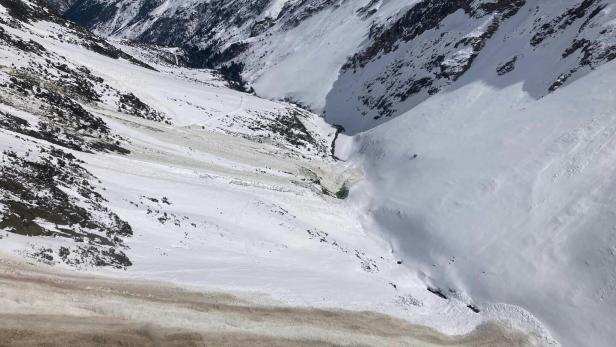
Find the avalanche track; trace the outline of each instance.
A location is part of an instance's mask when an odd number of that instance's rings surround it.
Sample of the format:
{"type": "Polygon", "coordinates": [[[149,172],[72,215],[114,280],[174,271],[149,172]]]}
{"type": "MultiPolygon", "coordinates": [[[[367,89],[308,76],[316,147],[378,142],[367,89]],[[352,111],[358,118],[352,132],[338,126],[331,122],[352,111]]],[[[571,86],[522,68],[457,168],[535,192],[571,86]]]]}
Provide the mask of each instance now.
{"type": "Polygon", "coordinates": [[[81,275],[4,260],[0,261],[0,318],[3,323],[0,329],[0,345],[38,346],[42,343],[49,345],[110,346],[121,344],[135,346],[240,346],[248,343],[252,346],[333,346],[337,345],[398,346],[418,345],[425,346],[529,346],[528,338],[516,331],[507,330],[492,324],[485,325],[466,336],[448,337],[424,327],[412,325],[400,320],[374,313],[336,310],[293,308],[260,304],[226,294],[194,292],[156,282],[132,281],[81,275]]]}

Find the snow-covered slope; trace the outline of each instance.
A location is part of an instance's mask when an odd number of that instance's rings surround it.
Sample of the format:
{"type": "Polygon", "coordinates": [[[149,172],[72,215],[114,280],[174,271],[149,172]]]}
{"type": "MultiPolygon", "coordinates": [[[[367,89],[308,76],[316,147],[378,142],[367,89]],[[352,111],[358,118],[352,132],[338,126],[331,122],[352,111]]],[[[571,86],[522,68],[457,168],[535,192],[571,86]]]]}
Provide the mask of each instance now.
{"type": "Polygon", "coordinates": [[[500,87],[524,80],[526,91],[537,99],[580,77],[616,56],[613,1],[604,0],[574,0],[552,1],[530,0],[425,0],[421,1],[381,0],[344,1],[340,0],[266,1],[225,0],[207,1],[136,1],[80,0],[66,12],[66,16],[107,36],[127,38],[144,42],[182,47],[187,64],[218,66],[232,61],[242,65],[244,77],[261,96],[278,99],[289,98],[308,106],[318,112],[325,112],[330,123],[343,125],[351,134],[370,128],[405,112],[443,89],[460,87],[471,81],[480,79],[500,87]]]}
{"type": "Polygon", "coordinates": [[[380,236],[364,228],[357,217],[357,205],[335,198],[342,186],[351,186],[361,177],[361,168],[332,159],[330,145],[336,132],[323,119],[291,104],[271,101],[230,89],[214,71],[179,68],[162,60],[144,61],[159,56],[156,47],[143,51],[138,46],[117,43],[117,47],[50,13],[36,1],[0,0],[0,161],[0,251],[51,265],[133,279],[137,277],[168,281],[193,288],[231,292],[263,302],[314,307],[331,307],[384,312],[452,334],[463,334],[488,321],[497,321],[528,332],[529,345],[552,342],[550,334],[529,312],[515,306],[460,297],[443,298],[410,269],[380,236]]]}
{"type": "MultiPolygon", "coordinates": [[[[146,48],[121,40],[112,45],[59,19],[40,21],[41,14],[18,18],[21,12],[4,5],[1,37],[7,48],[2,69],[4,160],[10,164],[2,205],[28,223],[30,237],[7,232],[2,248],[46,261],[81,267],[80,261],[128,269],[126,273],[210,288],[265,293],[294,304],[379,310],[452,333],[462,333],[487,320],[504,320],[535,334],[539,344],[551,344],[550,332],[565,346],[611,346],[616,315],[616,270],[613,189],[616,66],[615,3],[609,0],[421,0],[298,0],[278,1],[80,0],[65,15],[113,39],[129,39],[166,46],[146,48]],[[258,95],[273,99],[289,98],[325,114],[325,121],[345,127],[348,135],[340,135],[334,151],[347,162],[335,161],[328,156],[335,131],[316,115],[287,103],[270,101],[226,88],[226,83],[209,70],[191,70],[187,66],[225,66],[241,73],[258,95]],[[47,210],[69,209],[76,220],[50,220],[47,210]],[[334,193],[344,186],[351,188],[349,201],[336,200],[334,193]],[[49,190],[50,199],[24,193],[37,189],[49,190]],[[23,205],[42,207],[42,213],[25,215],[23,205]],[[59,167],[60,175],[38,175],[59,167]],[[9,184],[22,178],[24,190],[9,184]]],[[[19,217],[0,226],[14,228],[19,217]]]]}
{"type": "MultiPolygon", "coordinates": [[[[76,155],[94,154],[96,158],[106,153],[123,156],[133,153],[137,135],[131,133],[123,134],[112,126],[122,114],[137,127],[147,127],[138,120],[154,122],[147,128],[180,129],[198,129],[211,136],[258,144],[266,152],[276,153],[287,161],[321,162],[326,165],[330,156],[329,148],[334,131],[319,118],[290,104],[276,103],[228,89],[224,82],[207,70],[175,69],[171,72],[164,72],[165,66],[152,67],[86,31],[52,14],[35,2],[18,3],[1,1],[0,42],[3,52],[0,74],[0,126],[7,132],[3,144],[3,209],[2,228],[25,236],[48,236],[89,242],[87,249],[98,252],[115,252],[124,247],[122,236],[130,236],[133,231],[127,223],[106,208],[106,200],[91,183],[94,177],[76,155]]],[[[289,169],[286,180],[297,179],[297,184],[320,192],[344,183],[325,179],[316,183],[299,183],[307,176],[316,181],[318,174],[307,169],[301,174],[289,169]]],[[[95,265],[128,266],[131,262],[122,255],[117,262],[101,263],[96,255],[81,252],[79,262],[95,265]]],[[[229,163],[229,159],[220,159],[207,155],[202,159],[214,163],[229,163]]],[[[79,265],[76,260],[60,256],[63,263],[79,265]]],[[[46,253],[57,254],[58,250],[51,249],[46,253]]],[[[155,152],[153,143],[148,150],[155,152]]],[[[252,165],[240,167],[255,169],[252,165]]]]}
{"type": "Polygon", "coordinates": [[[366,178],[351,191],[351,199],[362,205],[367,217],[363,221],[365,229],[379,230],[390,239],[396,250],[434,286],[461,296],[494,302],[507,302],[524,307],[539,317],[565,346],[611,346],[616,336],[612,328],[616,323],[616,229],[614,176],[616,167],[616,64],[609,63],[568,86],[537,101],[525,89],[524,83],[520,82],[502,88],[478,81],[436,96],[397,118],[354,138],[354,157],[359,156],[366,170],[366,178]]]}
{"type": "Polygon", "coordinates": [[[452,90],[480,80],[500,89],[521,82],[527,95],[538,99],[573,81],[606,62],[616,58],[616,5],[609,1],[521,1],[483,1],[461,2],[449,1],[425,1],[414,7],[392,23],[372,30],[367,47],[352,57],[343,68],[339,78],[328,96],[326,112],[330,122],[344,125],[351,134],[368,129],[401,114],[443,90],[452,90]]]}

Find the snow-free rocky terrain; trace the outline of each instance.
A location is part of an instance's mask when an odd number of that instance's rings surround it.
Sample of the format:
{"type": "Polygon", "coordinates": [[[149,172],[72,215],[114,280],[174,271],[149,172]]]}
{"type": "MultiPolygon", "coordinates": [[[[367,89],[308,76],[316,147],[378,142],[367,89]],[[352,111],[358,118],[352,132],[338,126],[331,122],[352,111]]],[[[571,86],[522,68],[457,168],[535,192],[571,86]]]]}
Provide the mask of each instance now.
{"type": "MultiPolygon", "coordinates": [[[[169,282],[197,291],[224,292],[258,305],[284,305],[380,312],[451,335],[472,334],[455,342],[416,338],[418,330],[393,335],[374,324],[371,339],[343,337],[321,331],[312,339],[338,344],[406,345],[441,344],[611,346],[616,337],[616,200],[612,179],[616,173],[616,4],[610,0],[356,0],[71,0],[45,1],[0,0],[0,145],[2,151],[0,185],[0,249],[6,256],[131,281],[136,278],[169,282]],[[508,333],[494,333],[494,323],[508,333]]],[[[145,318],[128,309],[113,311],[75,295],[76,305],[63,307],[62,315],[87,312],[94,319],[125,319],[172,328],[183,324],[145,318]]],[[[32,280],[21,272],[4,281],[2,314],[54,312],[16,295],[13,287],[32,280]]],[[[306,338],[307,334],[286,335],[282,329],[276,338],[306,338]]],[[[46,288],[33,288],[32,299],[46,288]]],[[[13,326],[22,318],[11,316],[13,326]]]]}

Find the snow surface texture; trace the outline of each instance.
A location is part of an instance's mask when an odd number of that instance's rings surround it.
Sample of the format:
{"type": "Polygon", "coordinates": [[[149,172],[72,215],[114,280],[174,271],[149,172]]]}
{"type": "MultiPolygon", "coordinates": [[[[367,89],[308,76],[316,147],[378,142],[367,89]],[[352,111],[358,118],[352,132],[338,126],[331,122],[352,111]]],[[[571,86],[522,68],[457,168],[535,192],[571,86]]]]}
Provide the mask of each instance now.
{"type": "Polygon", "coordinates": [[[608,63],[575,83],[537,101],[526,92],[522,82],[501,89],[479,81],[436,96],[397,118],[354,138],[353,149],[366,170],[366,178],[351,190],[351,201],[360,204],[368,217],[363,220],[364,228],[381,231],[410,264],[423,264],[416,269],[436,287],[451,288],[461,295],[484,301],[511,303],[528,309],[543,322],[564,346],[610,346],[616,337],[612,328],[616,323],[616,231],[614,173],[616,166],[616,64],[608,63]]]}
{"type": "MultiPolygon", "coordinates": [[[[362,173],[355,166],[332,160],[328,149],[336,131],[317,116],[289,104],[274,102],[225,88],[225,83],[208,71],[180,69],[154,63],[149,66],[126,54],[119,58],[107,47],[90,45],[92,38],[58,19],[39,21],[33,14],[18,23],[6,18],[10,13],[0,6],[3,53],[0,59],[3,97],[0,136],[3,165],[26,162],[35,169],[28,172],[37,184],[45,184],[54,195],[41,190],[27,200],[3,190],[1,209],[6,216],[28,216],[13,206],[15,202],[33,204],[31,210],[40,214],[28,224],[37,234],[8,223],[0,235],[0,250],[50,264],[130,278],[138,277],[169,281],[193,288],[231,292],[269,303],[379,311],[432,327],[448,334],[463,334],[488,321],[495,321],[528,331],[539,344],[551,343],[550,334],[529,312],[515,306],[482,302],[448,293],[446,299],[427,290],[424,280],[403,265],[388,243],[359,223],[357,205],[334,198],[331,192],[357,181],[362,173]],[[99,195],[99,203],[111,213],[96,217],[97,224],[55,220],[43,209],[55,195],[84,218],[95,210],[85,197],[99,195]],[[57,159],[44,159],[43,154],[57,150],[71,157],[82,176],[58,174],[42,164],[66,166],[57,159]],[[40,124],[46,124],[53,110],[59,136],[46,136],[40,124]],[[129,224],[131,231],[118,235],[104,232],[112,222],[129,224]],[[70,116],[77,112],[91,121],[74,129],[70,116]],[[61,90],[65,98],[57,99],[53,90],[61,90]],[[106,235],[116,243],[110,246],[101,236],[106,235]],[[46,110],[45,99],[58,109],[46,110]],[[79,81],[81,88],[71,88],[73,79],[79,81]],[[56,84],[58,74],[65,86],[56,84]]],[[[10,183],[6,186],[29,197],[10,183]]],[[[136,47],[121,47],[136,54],[136,47]]],[[[17,178],[12,183],[26,185],[17,178]]]]}
{"type": "MultiPolygon", "coordinates": [[[[268,110],[288,110],[294,107],[228,91],[208,73],[155,65],[163,74],[110,60],[71,45],[54,47],[103,76],[113,88],[130,92],[169,117],[171,125],[132,117],[113,108],[93,108],[119,136],[130,139],[131,154],[79,154],[89,171],[100,178],[114,212],[136,228],[126,252],[135,263],[127,273],[211,288],[263,292],[290,303],[380,310],[453,333],[466,331],[484,319],[506,319],[538,334],[544,344],[550,342],[548,330],[565,346],[612,346],[616,315],[616,256],[611,179],[614,163],[614,62],[614,1],[314,1],[279,6],[264,0],[256,9],[241,1],[229,1],[243,16],[236,27],[218,27],[189,35],[196,47],[217,38],[223,53],[235,43],[251,44],[229,58],[245,64],[244,75],[264,97],[297,99],[317,110],[325,109],[328,122],[344,125],[355,138],[341,135],[335,150],[347,163],[334,163],[322,156],[333,131],[312,114],[303,118],[317,140],[299,148],[282,133],[270,142],[264,140],[269,132],[250,125],[257,119],[277,120],[268,110]],[[350,199],[344,203],[319,194],[322,189],[335,190],[346,182],[351,186],[350,199]],[[267,11],[278,16],[261,31],[252,31],[267,11]],[[414,27],[414,15],[437,20],[414,27]],[[214,230],[219,236],[197,231],[214,230]],[[259,109],[259,116],[245,110],[259,109]]],[[[168,1],[151,11],[158,16],[133,21],[144,1],[131,3],[121,15],[91,23],[99,33],[181,46],[187,41],[157,42],[156,33],[166,32],[152,23],[160,18],[184,20],[201,2],[168,1]]],[[[22,246],[24,241],[11,234],[3,243],[22,246]]]]}

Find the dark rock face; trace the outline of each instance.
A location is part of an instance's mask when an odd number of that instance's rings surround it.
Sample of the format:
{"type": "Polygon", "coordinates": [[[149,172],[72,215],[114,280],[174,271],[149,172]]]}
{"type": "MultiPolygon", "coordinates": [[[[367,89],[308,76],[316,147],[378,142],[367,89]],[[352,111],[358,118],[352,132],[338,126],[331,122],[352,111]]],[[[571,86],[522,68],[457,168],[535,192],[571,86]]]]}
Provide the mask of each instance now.
{"type": "Polygon", "coordinates": [[[279,15],[279,19],[283,19],[283,28],[287,30],[295,27],[315,14],[325,9],[336,5],[346,0],[303,0],[295,3],[291,2],[287,2],[279,15]]]}
{"type": "Polygon", "coordinates": [[[300,119],[304,115],[299,111],[291,111],[290,114],[279,115],[274,122],[268,124],[269,130],[274,133],[283,136],[288,142],[297,147],[307,147],[308,144],[318,145],[317,142],[305,126],[300,119]]]}
{"type": "Polygon", "coordinates": [[[118,13],[118,8],[106,2],[90,1],[77,1],[64,12],[64,17],[86,27],[91,27],[97,23],[106,21],[111,19],[118,13]]]}
{"type": "MultiPolygon", "coordinates": [[[[515,80],[533,86],[527,91],[534,97],[542,97],[616,57],[615,25],[609,25],[609,16],[604,10],[608,3],[600,0],[585,0],[568,7],[563,2],[558,13],[548,6],[523,0],[475,1],[453,0],[429,1],[420,1],[388,24],[373,26],[365,48],[351,57],[343,67],[339,79],[328,97],[327,115],[354,114],[368,127],[405,112],[442,90],[480,79],[496,85],[502,84],[493,76],[515,80]],[[515,48],[507,55],[494,54],[495,50],[510,45],[515,48]],[[539,74],[529,71],[539,63],[546,72],[539,74]],[[478,59],[485,55],[480,67],[473,69],[478,59]],[[570,42],[569,46],[563,53],[559,52],[563,44],[570,42]],[[488,54],[482,55],[488,46],[493,47],[488,54]]],[[[331,122],[338,124],[340,120],[332,117],[331,122]]]]}
{"type": "MultiPolygon", "coordinates": [[[[110,266],[122,268],[132,265],[130,261],[122,251],[125,247],[122,238],[132,235],[131,227],[103,205],[104,199],[90,182],[94,177],[80,165],[79,161],[72,155],[54,147],[37,145],[34,151],[19,154],[9,151],[2,152],[2,165],[0,169],[0,203],[4,208],[0,222],[0,229],[13,233],[33,237],[56,237],[73,239],[75,246],[69,248],[65,247],[55,257],[51,249],[35,249],[28,255],[46,262],[58,261],[77,266],[110,266]]],[[[1,118],[27,126],[27,121],[4,113],[1,118]]]]}
{"type": "MultiPolygon", "coordinates": [[[[0,85],[0,91],[5,97],[10,96],[17,99],[27,99],[31,105],[35,103],[39,105],[37,112],[41,118],[35,128],[25,125],[21,122],[16,122],[9,116],[0,119],[0,126],[6,129],[26,135],[45,140],[70,149],[87,152],[100,151],[110,151],[124,153],[129,152],[119,145],[121,139],[117,136],[112,134],[103,120],[84,109],[76,100],[97,101],[100,96],[94,88],[92,81],[93,77],[81,71],[75,71],[64,65],[57,66],[64,71],[62,83],[58,80],[43,80],[36,68],[21,68],[12,72],[12,77],[7,85],[0,85]],[[50,87],[57,84],[56,88],[50,87]]],[[[50,59],[50,65],[54,64],[50,59]]]]}
{"type": "Polygon", "coordinates": [[[541,44],[549,38],[556,39],[571,27],[577,27],[577,36],[571,41],[571,45],[563,52],[562,58],[567,58],[577,52],[582,53],[579,59],[579,63],[580,67],[587,66],[593,68],[616,58],[616,44],[613,40],[616,29],[614,26],[606,26],[591,38],[584,37],[585,31],[590,31],[592,27],[598,26],[602,23],[596,21],[597,18],[607,6],[607,2],[600,0],[584,0],[576,6],[569,9],[564,13],[549,21],[540,26],[535,32],[530,41],[531,46],[537,46],[541,44]]]}
{"type": "Polygon", "coordinates": [[[21,145],[22,149],[7,149],[0,156],[0,230],[4,233],[41,238],[52,238],[66,241],[64,246],[54,249],[35,246],[25,254],[40,261],[51,263],[64,263],[75,267],[100,266],[124,268],[133,264],[124,252],[127,248],[124,240],[132,235],[131,226],[106,207],[106,201],[95,185],[96,179],[71,152],[113,152],[126,155],[126,139],[114,134],[102,118],[90,111],[88,107],[116,98],[120,104],[127,105],[126,113],[159,121],[165,121],[164,117],[138,99],[120,93],[83,65],[47,49],[37,41],[24,39],[18,32],[28,33],[36,22],[45,21],[57,24],[63,30],[56,40],[80,46],[113,59],[123,59],[146,68],[150,67],[118,49],[85,29],[67,21],[46,7],[42,0],[25,2],[14,0],[0,0],[0,5],[8,10],[0,18],[0,49],[8,54],[19,57],[20,65],[4,66],[0,74],[0,103],[4,107],[0,114],[0,126],[3,136],[12,136],[12,141],[21,145]]]}
{"type": "Polygon", "coordinates": [[[517,55],[510,60],[498,66],[496,70],[497,74],[501,76],[511,72],[515,69],[515,65],[517,60],[517,55]]]}
{"type": "Polygon", "coordinates": [[[165,46],[182,47],[186,53],[184,62],[191,67],[216,67],[229,62],[248,49],[249,44],[243,41],[249,38],[267,34],[268,30],[278,24],[282,30],[290,30],[322,10],[336,6],[347,0],[305,0],[286,3],[275,19],[269,16],[261,18],[271,1],[267,0],[218,0],[198,2],[189,7],[180,7],[171,9],[161,14],[153,15],[153,11],[161,4],[161,0],[139,0],[134,2],[94,0],[77,0],[65,13],[65,17],[89,28],[105,34],[125,34],[138,42],[165,46]],[[113,22],[126,11],[129,6],[133,6],[135,15],[120,24],[113,22]],[[130,27],[140,28],[133,32],[128,33],[130,27]]]}
{"type": "MultiPolygon", "coordinates": [[[[202,2],[189,9],[179,8],[174,12],[158,17],[152,16],[151,12],[161,4],[161,0],[143,0],[135,4],[137,9],[136,13],[125,25],[129,26],[147,24],[147,29],[138,33],[135,38],[138,42],[167,46],[185,47],[189,53],[188,64],[198,67],[211,66],[230,60],[242,51],[240,41],[225,52],[223,48],[229,41],[222,42],[216,38],[230,28],[237,28],[249,25],[255,26],[255,32],[259,31],[255,18],[268,6],[269,0],[250,1],[246,0],[216,0],[209,2],[202,2]]],[[[102,24],[110,22],[130,4],[118,2],[108,2],[97,0],[79,0],[65,13],[65,17],[89,28],[97,28],[102,24]]],[[[125,27],[112,27],[110,32],[120,32],[125,27]]],[[[249,35],[235,38],[229,37],[230,41],[249,37],[249,35]]]]}
{"type": "Polygon", "coordinates": [[[543,42],[546,38],[558,33],[558,32],[566,29],[580,19],[584,18],[590,10],[594,7],[594,9],[588,17],[587,21],[592,19],[592,18],[607,5],[599,4],[600,0],[585,0],[578,6],[570,9],[550,22],[545,22],[530,40],[531,45],[535,46],[543,42]]]}
{"type": "Polygon", "coordinates": [[[45,4],[43,0],[33,0],[34,7],[29,5],[20,0],[0,0],[0,5],[7,9],[8,13],[10,17],[17,21],[27,22],[39,20],[48,17],[48,15],[44,5],[45,4]]]}
{"type": "Polygon", "coordinates": [[[497,1],[486,2],[482,2],[478,4],[473,11],[475,16],[481,16],[485,14],[492,13],[501,13],[505,19],[517,14],[520,9],[526,4],[526,0],[495,0],[497,1]]]}
{"type": "Polygon", "coordinates": [[[457,11],[462,10],[466,12],[470,11],[469,4],[471,0],[455,0],[457,1],[444,0],[436,1],[424,0],[411,8],[399,19],[387,28],[376,28],[370,35],[371,45],[363,51],[350,58],[342,69],[355,69],[364,67],[369,61],[374,59],[380,54],[385,54],[389,53],[397,48],[397,43],[401,41],[407,42],[427,31],[436,28],[442,21],[445,18],[457,11]]]}
{"type": "Polygon", "coordinates": [[[471,67],[488,42],[499,29],[503,22],[517,13],[525,4],[525,0],[492,2],[488,3],[468,0],[448,0],[432,1],[426,0],[418,3],[410,8],[388,27],[374,27],[370,34],[370,44],[364,49],[350,58],[342,68],[343,77],[353,78],[362,76],[367,70],[373,77],[365,80],[355,93],[360,116],[369,116],[375,120],[381,120],[400,114],[461,78],[471,67]],[[443,26],[447,26],[447,19],[454,16],[463,17],[469,25],[458,32],[439,29],[443,26]],[[485,23],[479,29],[471,23],[485,23]],[[378,74],[374,74],[374,69],[379,69],[378,74]]]}
{"type": "Polygon", "coordinates": [[[600,17],[608,5],[608,2],[600,0],[585,0],[575,6],[570,8],[562,14],[538,27],[530,40],[530,44],[535,47],[539,47],[551,39],[556,41],[568,30],[577,29],[576,34],[569,46],[562,52],[561,60],[572,60],[577,58],[576,64],[572,65],[568,71],[562,72],[549,88],[550,93],[555,91],[584,70],[593,69],[616,58],[616,29],[615,25],[607,26],[602,25],[600,17]],[[602,28],[598,33],[596,28],[602,28]]]}
{"type": "MultiPolygon", "coordinates": [[[[65,26],[78,36],[79,40],[72,43],[77,43],[88,49],[100,54],[116,59],[125,59],[135,64],[146,68],[153,69],[152,67],[138,60],[113,46],[103,39],[95,35],[86,29],[67,20],[47,8],[45,0],[33,0],[30,5],[19,0],[0,0],[0,5],[4,7],[8,10],[9,18],[13,18],[11,22],[7,24],[17,29],[23,29],[23,23],[29,23],[43,20],[59,24],[65,26]]],[[[20,38],[12,37],[5,33],[4,29],[0,28],[0,40],[9,45],[31,52],[35,48],[29,47],[25,45],[35,45],[34,41],[24,42],[20,38]]],[[[41,46],[36,48],[42,50],[41,46]]]]}
{"type": "Polygon", "coordinates": [[[118,110],[125,113],[130,114],[134,116],[146,119],[171,124],[168,118],[162,113],[152,108],[141,100],[138,97],[131,93],[126,94],[119,94],[118,106],[118,110]]]}

